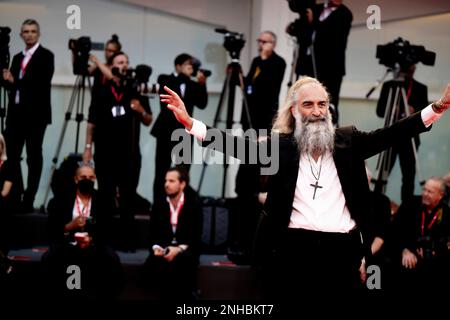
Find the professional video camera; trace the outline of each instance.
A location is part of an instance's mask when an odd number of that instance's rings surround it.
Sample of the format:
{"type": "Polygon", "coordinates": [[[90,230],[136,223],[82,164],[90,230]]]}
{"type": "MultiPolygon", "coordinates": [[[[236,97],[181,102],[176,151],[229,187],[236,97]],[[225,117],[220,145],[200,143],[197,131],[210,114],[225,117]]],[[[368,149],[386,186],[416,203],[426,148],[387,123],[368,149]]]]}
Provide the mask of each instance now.
{"type": "Polygon", "coordinates": [[[305,19],[306,15],[306,11],[309,7],[311,9],[315,6],[316,2],[315,0],[287,0],[289,7],[292,12],[299,13],[300,17],[294,21],[290,23],[286,29],[286,32],[290,35],[295,37],[299,37],[301,32],[303,31],[304,25],[308,24],[307,20],[305,19]]]}
{"type": "Polygon", "coordinates": [[[376,56],[379,59],[379,63],[393,69],[399,66],[401,71],[406,71],[410,66],[420,62],[426,65],[433,66],[435,62],[436,54],[435,52],[427,51],[424,46],[411,45],[410,42],[399,37],[398,39],[384,45],[377,45],[376,56]]]}
{"type": "Polygon", "coordinates": [[[128,69],[122,73],[120,71],[117,67],[112,68],[112,74],[117,77],[121,80],[123,85],[135,92],[141,93],[142,92],[147,91],[147,84],[151,75],[152,71],[151,67],[147,65],[141,64],[142,65],[137,65],[135,69],[131,68],[128,69]],[[144,85],[144,88],[141,87],[144,85]]]}
{"type": "Polygon", "coordinates": [[[235,32],[224,29],[216,28],[215,31],[222,34],[225,34],[224,46],[225,48],[229,53],[232,60],[239,60],[240,55],[240,51],[241,51],[245,44],[244,34],[242,33],[235,32]]]}
{"type": "Polygon", "coordinates": [[[99,42],[91,42],[90,37],[84,36],[77,39],[69,39],[68,45],[69,49],[73,52],[74,57],[73,66],[73,73],[76,75],[87,75],[88,63],[91,50],[104,50],[104,44],[99,42]]]}
{"type": "Polygon", "coordinates": [[[9,48],[10,37],[9,35],[11,31],[12,30],[8,27],[0,27],[0,70],[7,69],[9,68],[9,61],[10,57],[9,48]]]}
{"type": "Polygon", "coordinates": [[[192,76],[195,77],[197,76],[198,71],[200,71],[207,77],[211,76],[212,72],[210,70],[206,69],[199,68],[201,67],[201,61],[194,57],[191,59],[193,68],[193,72],[192,76]]]}

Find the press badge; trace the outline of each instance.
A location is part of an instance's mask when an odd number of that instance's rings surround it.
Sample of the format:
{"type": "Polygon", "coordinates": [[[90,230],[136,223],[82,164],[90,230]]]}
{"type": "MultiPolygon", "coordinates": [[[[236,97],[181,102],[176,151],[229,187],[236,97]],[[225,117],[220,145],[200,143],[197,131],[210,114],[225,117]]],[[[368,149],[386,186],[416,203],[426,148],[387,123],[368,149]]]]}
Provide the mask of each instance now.
{"type": "Polygon", "coordinates": [[[123,106],[121,105],[119,106],[113,106],[113,108],[111,109],[113,117],[117,117],[125,115],[125,110],[123,106]]]}

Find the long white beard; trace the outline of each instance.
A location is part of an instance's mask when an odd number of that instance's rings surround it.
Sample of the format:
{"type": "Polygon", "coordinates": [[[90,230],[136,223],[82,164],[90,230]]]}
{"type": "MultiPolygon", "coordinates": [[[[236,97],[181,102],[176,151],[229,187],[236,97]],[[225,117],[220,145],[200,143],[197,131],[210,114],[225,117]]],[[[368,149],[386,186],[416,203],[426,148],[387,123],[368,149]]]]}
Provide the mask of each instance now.
{"type": "Polygon", "coordinates": [[[296,123],[294,134],[296,140],[300,151],[309,154],[323,155],[327,151],[333,152],[334,146],[334,135],[335,131],[331,119],[330,114],[328,113],[320,118],[309,116],[303,118],[297,109],[295,109],[294,115],[296,123]]]}

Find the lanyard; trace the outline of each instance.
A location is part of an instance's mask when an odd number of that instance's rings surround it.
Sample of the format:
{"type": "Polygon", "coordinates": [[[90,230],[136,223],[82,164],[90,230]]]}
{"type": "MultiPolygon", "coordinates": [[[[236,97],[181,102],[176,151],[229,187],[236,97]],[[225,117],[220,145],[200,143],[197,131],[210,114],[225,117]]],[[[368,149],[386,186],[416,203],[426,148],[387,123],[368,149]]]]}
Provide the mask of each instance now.
{"type": "Polygon", "coordinates": [[[89,200],[88,204],[81,209],[80,205],[80,201],[78,196],[77,194],[76,201],[76,206],[78,214],[78,215],[83,217],[86,218],[89,214],[88,210],[89,210],[91,200],[89,200]]]}
{"type": "Polygon", "coordinates": [[[179,200],[176,207],[174,207],[170,201],[170,200],[168,197],[167,200],[168,200],[171,214],[170,220],[172,227],[173,232],[175,233],[177,227],[179,214],[182,209],[184,205],[184,194],[183,192],[179,200]]]}
{"type": "Polygon", "coordinates": [[[122,93],[118,94],[113,85],[111,85],[111,90],[118,104],[119,104],[123,97],[124,93],[122,93]]]}
{"type": "MultiPolygon", "coordinates": [[[[437,219],[440,214],[442,210],[443,209],[439,209],[435,214],[432,219],[430,223],[427,226],[427,231],[430,230],[433,225],[437,219]]],[[[424,210],[422,212],[421,230],[421,236],[424,236],[425,230],[425,218],[426,214],[424,210]]]]}
{"type": "Polygon", "coordinates": [[[26,69],[30,61],[32,56],[30,55],[29,59],[27,61],[28,54],[27,52],[24,56],[23,60],[22,60],[20,68],[21,68],[21,74],[20,78],[23,78],[25,75],[26,69]],[[25,62],[26,60],[26,64],[25,62]]]}

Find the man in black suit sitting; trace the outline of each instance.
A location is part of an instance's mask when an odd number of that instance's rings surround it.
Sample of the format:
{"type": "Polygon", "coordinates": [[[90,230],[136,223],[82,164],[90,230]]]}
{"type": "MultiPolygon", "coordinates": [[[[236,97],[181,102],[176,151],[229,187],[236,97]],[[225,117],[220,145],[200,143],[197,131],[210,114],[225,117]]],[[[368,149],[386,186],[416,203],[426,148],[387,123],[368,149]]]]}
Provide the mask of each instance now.
{"type": "MultiPolygon", "coordinates": [[[[51,122],[51,81],[54,71],[54,56],[52,52],[45,48],[39,43],[40,29],[38,22],[32,19],[28,19],[23,22],[21,30],[21,37],[25,43],[26,47],[23,51],[14,56],[10,70],[3,69],[3,81],[5,86],[9,91],[9,102],[5,136],[11,163],[19,164],[23,146],[26,145],[28,170],[27,187],[23,196],[23,208],[25,212],[32,212],[34,199],[38,189],[43,163],[42,146],[46,128],[51,122]]],[[[20,178],[20,166],[17,165],[17,174],[20,178]]]]}
{"type": "Polygon", "coordinates": [[[202,210],[197,194],[189,185],[189,177],[187,171],[182,167],[173,167],[166,173],[165,184],[166,199],[156,202],[152,209],[150,223],[150,253],[144,265],[144,285],[157,290],[164,297],[189,298],[195,285],[197,267],[199,261],[202,226],[202,210]]]}

